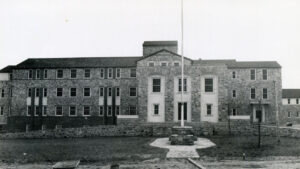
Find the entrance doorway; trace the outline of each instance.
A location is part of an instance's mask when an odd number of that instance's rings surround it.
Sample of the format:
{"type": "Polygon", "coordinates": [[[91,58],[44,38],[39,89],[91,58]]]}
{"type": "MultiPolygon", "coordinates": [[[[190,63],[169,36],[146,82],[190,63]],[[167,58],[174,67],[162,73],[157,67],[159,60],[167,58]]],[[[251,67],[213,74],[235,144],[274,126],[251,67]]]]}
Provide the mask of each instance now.
{"type": "Polygon", "coordinates": [[[260,110],[256,110],[256,119],[259,121],[257,122],[262,122],[262,111],[260,110]]]}
{"type": "MultiPolygon", "coordinates": [[[[187,102],[183,102],[183,106],[184,120],[187,120],[187,102]]],[[[178,120],[181,120],[181,110],[182,104],[180,101],[178,104],[178,120]]]]}

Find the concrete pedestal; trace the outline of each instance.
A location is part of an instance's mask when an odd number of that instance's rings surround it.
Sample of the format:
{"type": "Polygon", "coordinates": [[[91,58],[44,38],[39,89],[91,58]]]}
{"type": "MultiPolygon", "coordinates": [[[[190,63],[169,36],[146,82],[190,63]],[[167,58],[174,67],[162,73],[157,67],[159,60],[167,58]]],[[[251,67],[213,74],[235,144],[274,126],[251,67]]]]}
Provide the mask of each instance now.
{"type": "Polygon", "coordinates": [[[179,126],[174,126],[172,129],[172,134],[169,138],[169,140],[171,143],[171,145],[194,145],[194,141],[197,141],[197,137],[195,135],[194,137],[193,128],[191,126],[187,126],[183,127],[179,126]]]}

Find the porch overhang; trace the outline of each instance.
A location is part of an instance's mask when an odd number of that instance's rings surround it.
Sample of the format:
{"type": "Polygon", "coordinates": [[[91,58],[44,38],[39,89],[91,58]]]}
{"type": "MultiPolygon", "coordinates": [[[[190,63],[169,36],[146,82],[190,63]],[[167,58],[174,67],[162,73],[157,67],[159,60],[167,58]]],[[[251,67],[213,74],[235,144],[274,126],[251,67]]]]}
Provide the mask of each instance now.
{"type": "Polygon", "coordinates": [[[267,101],[257,102],[259,101],[252,101],[251,100],[250,105],[260,105],[258,104],[265,105],[270,105],[271,103],[267,101]]]}

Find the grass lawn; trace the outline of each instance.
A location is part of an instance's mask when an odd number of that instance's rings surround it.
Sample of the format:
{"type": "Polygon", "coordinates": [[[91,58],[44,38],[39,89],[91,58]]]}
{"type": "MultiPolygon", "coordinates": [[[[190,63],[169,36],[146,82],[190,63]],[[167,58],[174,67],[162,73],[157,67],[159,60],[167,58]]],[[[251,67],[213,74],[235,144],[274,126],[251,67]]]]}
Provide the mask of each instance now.
{"type": "Polygon", "coordinates": [[[87,138],[65,139],[29,139],[7,140],[0,140],[0,161],[7,163],[11,163],[15,162],[20,163],[45,162],[54,162],[64,160],[80,160],[83,162],[97,162],[104,163],[116,161],[136,161],[157,158],[165,158],[166,154],[168,150],[152,147],[149,144],[157,138],[133,137],[102,137],[100,138],[87,138]]]}
{"type": "Polygon", "coordinates": [[[228,158],[233,157],[242,157],[242,154],[245,153],[247,158],[250,157],[256,157],[277,156],[300,156],[300,139],[292,138],[285,138],[281,137],[280,139],[281,141],[279,145],[277,143],[276,137],[261,137],[261,148],[258,148],[258,137],[256,136],[215,136],[208,138],[218,146],[205,149],[197,150],[200,156],[216,157],[220,159],[228,158]]]}

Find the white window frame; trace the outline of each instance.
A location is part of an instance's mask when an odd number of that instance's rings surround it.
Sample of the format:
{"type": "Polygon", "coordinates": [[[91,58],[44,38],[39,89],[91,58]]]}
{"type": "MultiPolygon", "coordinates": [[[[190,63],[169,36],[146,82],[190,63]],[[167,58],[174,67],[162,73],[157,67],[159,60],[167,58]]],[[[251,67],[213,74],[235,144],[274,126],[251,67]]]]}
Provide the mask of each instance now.
{"type": "Polygon", "coordinates": [[[262,89],[263,91],[262,90],[263,95],[262,97],[263,99],[268,99],[268,97],[268,88],[264,88],[262,89]],[[267,97],[265,98],[264,97],[264,89],[266,89],[267,93],[266,91],[266,95],[267,97]]]}
{"type": "Polygon", "coordinates": [[[4,107],[2,106],[0,106],[0,116],[4,116],[4,107]]]}
{"type": "Polygon", "coordinates": [[[151,85],[152,89],[151,87],[152,93],[161,93],[162,91],[162,78],[157,77],[153,77],[155,78],[152,78],[152,87],[151,85]],[[155,79],[159,79],[160,81],[159,88],[160,90],[159,91],[155,91],[153,90],[154,88],[154,83],[153,83],[155,79]]]}
{"type": "Polygon", "coordinates": [[[55,106],[55,116],[63,116],[63,110],[63,106],[55,106]],[[61,115],[58,115],[57,112],[57,107],[61,107],[62,113],[61,115]]]}
{"type": "Polygon", "coordinates": [[[174,63],[173,61],[173,66],[176,67],[180,67],[180,62],[176,61],[174,63]],[[177,63],[178,65],[179,66],[176,65],[177,63]]]}
{"type": "Polygon", "coordinates": [[[102,104],[100,107],[99,105],[99,116],[102,116],[100,117],[104,116],[105,112],[104,107],[102,104]],[[101,112],[101,107],[102,109],[102,115],[101,112]]]}
{"type": "Polygon", "coordinates": [[[104,97],[105,94],[103,93],[105,92],[104,87],[100,87],[99,90],[99,97],[104,97]],[[101,94],[101,90],[103,90],[102,95],[101,94]]]}
{"type": "Polygon", "coordinates": [[[89,106],[85,105],[84,107],[83,105],[83,110],[82,115],[85,116],[91,116],[91,106],[89,106]],[[85,112],[85,107],[89,107],[89,114],[87,115],[85,115],[84,110],[85,112]]]}
{"type": "Polygon", "coordinates": [[[291,118],[291,112],[289,110],[288,114],[288,118],[291,118]]]}
{"type": "Polygon", "coordinates": [[[160,62],[160,66],[163,67],[167,67],[168,66],[168,62],[162,61],[164,62],[160,62]],[[162,65],[165,64],[165,66],[162,65]]]}
{"type": "Polygon", "coordinates": [[[116,68],[116,77],[117,79],[121,78],[121,68],[116,68]],[[119,74],[118,72],[119,70],[119,74]]]}
{"type": "Polygon", "coordinates": [[[73,98],[76,97],[77,97],[77,88],[72,87],[72,88],[69,89],[69,96],[73,98]],[[75,96],[70,95],[72,94],[72,89],[75,89],[75,96]]]}
{"type": "Polygon", "coordinates": [[[72,79],[76,79],[77,78],[77,71],[78,73],[77,69],[70,69],[70,78],[72,79]],[[72,77],[72,71],[75,71],[76,73],[75,72],[75,77],[72,77]]]}
{"type": "Polygon", "coordinates": [[[74,117],[77,116],[77,109],[76,105],[72,106],[74,105],[70,106],[69,107],[69,115],[70,117],[74,117]],[[71,115],[71,107],[75,107],[75,115],[71,115]]]}
{"type": "Polygon", "coordinates": [[[160,115],[159,110],[160,105],[158,104],[153,104],[153,115],[155,116],[159,116],[160,115]],[[155,113],[156,109],[155,111],[155,106],[158,106],[158,113],[157,114],[155,113]]]}
{"type": "Polygon", "coordinates": [[[33,70],[31,69],[29,70],[28,71],[28,79],[33,79],[33,70]],[[31,74],[31,78],[30,76],[31,74]]]}
{"type": "MultiPolygon", "coordinates": [[[[183,84],[184,82],[183,90],[184,92],[188,92],[188,79],[184,77],[183,80],[184,78],[183,84]],[[184,90],[185,89],[187,90],[184,90]]],[[[181,92],[181,90],[179,90],[183,87],[181,87],[182,83],[181,81],[181,77],[179,77],[178,80],[178,92],[181,92]]]]}
{"type": "Polygon", "coordinates": [[[40,95],[40,91],[41,93],[40,88],[35,88],[35,97],[39,97],[40,95]],[[38,94],[38,95],[37,96],[37,94],[38,94]]]}
{"type": "Polygon", "coordinates": [[[131,68],[130,71],[130,78],[136,78],[137,76],[137,69],[135,68],[131,68]],[[132,76],[132,70],[135,70],[135,76],[132,76]]]}
{"type": "Polygon", "coordinates": [[[42,116],[47,116],[47,111],[45,113],[45,107],[46,109],[47,110],[47,106],[44,105],[42,108],[42,116]]]}
{"type": "Polygon", "coordinates": [[[46,98],[48,97],[48,89],[47,88],[43,88],[43,97],[46,98]],[[45,96],[45,94],[46,94],[46,95],[45,96]]]}
{"type": "Polygon", "coordinates": [[[27,90],[27,97],[32,97],[32,90],[33,89],[29,88],[27,90]]]}
{"type": "Polygon", "coordinates": [[[89,87],[84,87],[83,90],[83,97],[91,97],[92,93],[91,95],[91,88],[89,87]],[[89,89],[89,96],[85,96],[85,89],[89,89]]]}
{"type": "Polygon", "coordinates": [[[28,107],[27,105],[27,116],[31,116],[30,112],[29,114],[30,110],[29,112],[29,106],[31,111],[32,107],[30,104],[28,107]]]}
{"type": "Polygon", "coordinates": [[[113,115],[113,111],[112,106],[107,106],[107,116],[111,117],[113,115]],[[110,112],[109,114],[109,110],[111,110],[110,112]]]}
{"type": "Polygon", "coordinates": [[[88,78],[87,79],[91,78],[91,69],[85,69],[84,70],[84,78],[88,78]],[[88,71],[89,70],[89,77],[86,77],[86,71],[88,71]]]}
{"type": "Polygon", "coordinates": [[[48,69],[44,69],[43,73],[43,77],[44,79],[48,79],[48,69]]]}
{"type": "Polygon", "coordinates": [[[100,78],[103,79],[105,78],[105,69],[104,68],[100,68],[100,78]]]}
{"type": "Polygon", "coordinates": [[[40,69],[36,69],[36,79],[41,79],[41,73],[40,69]],[[38,76],[39,74],[39,78],[38,76]]]}
{"type": "Polygon", "coordinates": [[[116,87],[115,90],[116,88],[116,97],[120,97],[121,95],[121,91],[120,87],[116,87]],[[119,89],[119,93],[118,91],[119,89]]]}
{"type": "Polygon", "coordinates": [[[108,79],[112,79],[113,77],[113,68],[108,68],[107,73],[107,77],[108,79]],[[111,70],[111,75],[110,73],[111,70]]]}
{"type": "Polygon", "coordinates": [[[59,79],[63,79],[64,77],[64,73],[63,69],[58,69],[56,71],[56,78],[59,79]],[[59,70],[63,71],[62,72],[62,77],[58,77],[58,74],[59,70]]]}
{"type": "Polygon", "coordinates": [[[250,99],[252,100],[256,99],[256,92],[256,88],[250,88],[250,99]],[[254,89],[254,95],[255,97],[253,99],[252,96],[252,89],[254,89]]]}
{"type": "Polygon", "coordinates": [[[213,77],[207,77],[205,78],[204,79],[204,92],[207,93],[214,93],[214,87],[215,83],[214,85],[215,81],[213,77]],[[210,80],[211,78],[212,82],[212,91],[206,91],[206,85],[207,87],[206,83],[206,80],[210,80]]]}
{"type": "Polygon", "coordinates": [[[121,111],[120,110],[120,105],[116,105],[115,108],[115,115],[120,115],[121,111]],[[118,111],[117,112],[117,110],[118,110],[118,111]]]}
{"type": "Polygon", "coordinates": [[[112,97],[113,93],[112,94],[112,89],[113,88],[109,87],[107,89],[107,97],[112,97]]]}
{"type": "Polygon", "coordinates": [[[206,104],[206,116],[212,116],[213,108],[213,104],[206,104]],[[210,106],[210,114],[208,114],[208,106],[210,106]]]}
{"type": "Polygon", "coordinates": [[[264,80],[268,80],[268,69],[264,69],[262,71],[262,79],[264,80]],[[266,79],[264,79],[264,70],[266,71],[266,79]]]}
{"type": "Polygon", "coordinates": [[[39,111],[39,106],[34,106],[34,116],[39,116],[37,113],[37,108],[39,111]]]}
{"type": "Polygon", "coordinates": [[[135,87],[130,87],[129,90],[129,96],[132,97],[136,97],[137,95],[137,88],[135,87]],[[135,89],[135,95],[131,95],[131,89],[135,89]]]}
{"type": "Polygon", "coordinates": [[[63,97],[63,88],[56,88],[56,97],[63,97]],[[58,89],[62,89],[62,95],[60,96],[58,96],[58,89]]]}
{"type": "Polygon", "coordinates": [[[147,65],[149,66],[147,67],[155,67],[155,62],[153,61],[149,61],[147,65]],[[152,66],[152,64],[153,64],[153,65],[152,66]]]}
{"type": "Polygon", "coordinates": [[[129,114],[127,115],[133,115],[129,113],[132,112],[131,111],[131,107],[135,107],[135,111],[134,115],[137,115],[137,107],[135,106],[129,106],[129,112],[128,111],[129,114]]]}
{"type": "Polygon", "coordinates": [[[256,69],[251,69],[250,70],[250,80],[256,80],[256,69]],[[252,79],[252,70],[254,71],[254,79],[252,79]]]}

